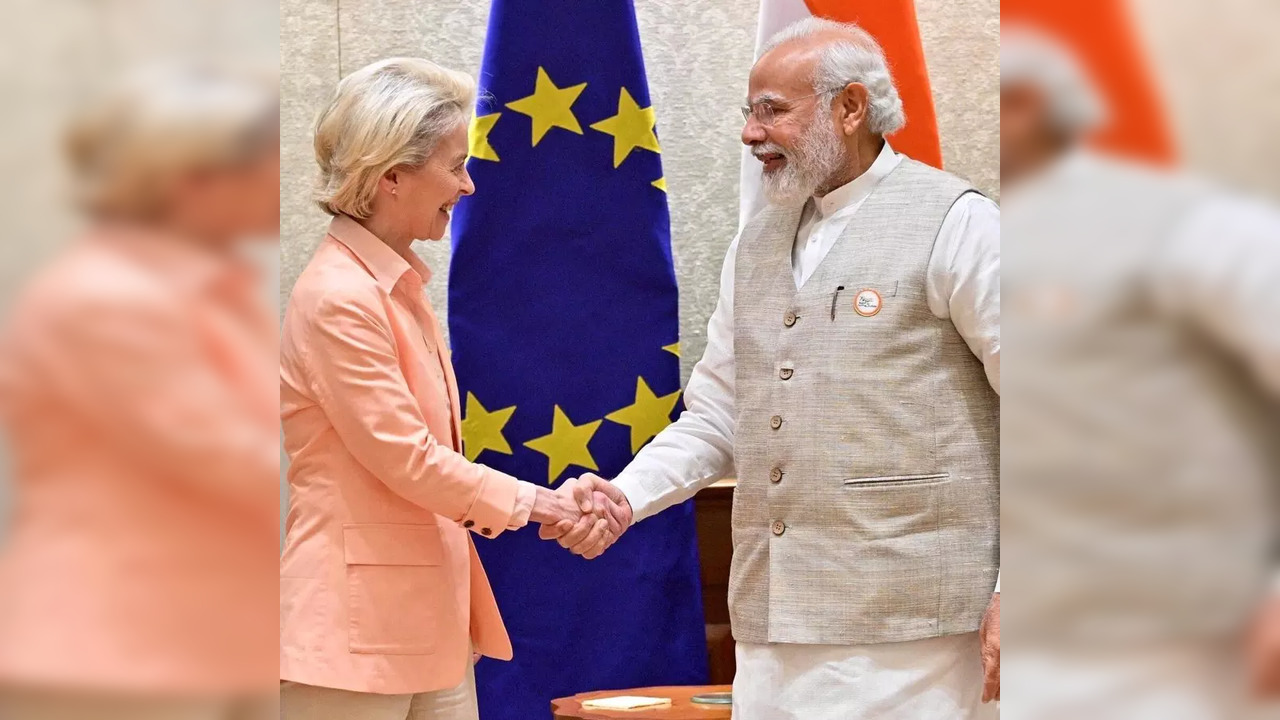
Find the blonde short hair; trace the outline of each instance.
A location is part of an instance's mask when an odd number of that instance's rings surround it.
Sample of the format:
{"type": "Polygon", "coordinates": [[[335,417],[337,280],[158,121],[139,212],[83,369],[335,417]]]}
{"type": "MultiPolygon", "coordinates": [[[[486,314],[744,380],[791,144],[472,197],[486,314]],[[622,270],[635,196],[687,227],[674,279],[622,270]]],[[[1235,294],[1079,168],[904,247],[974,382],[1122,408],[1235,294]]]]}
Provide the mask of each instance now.
{"type": "Polygon", "coordinates": [[[165,65],[135,70],[93,97],[72,120],[64,141],[75,198],[84,210],[100,216],[144,218],[161,209],[168,185],[183,174],[233,166],[279,147],[278,80],[270,74],[251,69],[195,65],[165,65]]]}
{"type": "Polygon", "coordinates": [[[328,214],[366,218],[371,212],[379,178],[395,166],[420,166],[445,134],[468,121],[475,98],[475,83],[469,76],[418,58],[393,58],[381,60],[356,71],[341,80],[329,105],[317,117],[313,143],[320,172],[316,196],[317,204],[328,214]]]}

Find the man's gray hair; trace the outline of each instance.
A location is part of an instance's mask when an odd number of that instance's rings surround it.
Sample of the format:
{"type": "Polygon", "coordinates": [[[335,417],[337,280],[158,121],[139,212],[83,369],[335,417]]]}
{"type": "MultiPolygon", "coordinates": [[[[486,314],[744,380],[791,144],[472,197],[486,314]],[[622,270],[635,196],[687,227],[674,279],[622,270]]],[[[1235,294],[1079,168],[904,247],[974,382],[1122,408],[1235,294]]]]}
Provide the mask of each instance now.
{"type": "Polygon", "coordinates": [[[843,37],[828,43],[823,47],[812,81],[814,90],[821,94],[822,100],[828,104],[850,83],[859,83],[866,87],[868,94],[867,127],[874,133],[881,136],[892,134],[905,126],[906,120],[901,99],[895,86],[882,49],[872,36],[856,24],[838,22],[822,18],[811,17],[793,23],[772,36],[762,50],[762,55],[785,43],[829,32],[840,33],[843,37]]]}
{"type": "Polygon", "coordinates": [[[1055,130],[1069,137],[1077,137],[1099,128],[1107,120],[1107,108],[1087,74],[1071,51],[1049,36],[1031,27],[1011,26],[1002,30],[1000,58],[1001,86],[1019,84],[1034,86],[1045,95],[1050,122],[1055,130]]]}

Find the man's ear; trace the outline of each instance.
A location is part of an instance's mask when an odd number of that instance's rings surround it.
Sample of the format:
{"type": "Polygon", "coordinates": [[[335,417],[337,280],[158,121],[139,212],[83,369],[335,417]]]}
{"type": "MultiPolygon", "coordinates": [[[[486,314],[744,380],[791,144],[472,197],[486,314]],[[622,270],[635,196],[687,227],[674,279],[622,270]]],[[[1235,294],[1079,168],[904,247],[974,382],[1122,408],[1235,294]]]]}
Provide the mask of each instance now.
{"type": "Polygon", "coordinates": [[[850,83],[843,88],[836,98],[837,121],[842,132],[847,136],[853,136],[859,127],[866,124],[869,107],[869,94],[865,86],[860,83],[850,83]]]}

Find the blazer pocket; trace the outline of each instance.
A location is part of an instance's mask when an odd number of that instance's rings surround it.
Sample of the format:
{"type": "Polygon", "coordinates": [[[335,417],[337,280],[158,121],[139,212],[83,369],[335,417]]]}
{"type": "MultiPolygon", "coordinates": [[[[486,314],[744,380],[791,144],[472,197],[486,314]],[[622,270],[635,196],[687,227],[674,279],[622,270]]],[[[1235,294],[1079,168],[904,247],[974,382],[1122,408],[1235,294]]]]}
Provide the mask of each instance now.
{"type": "Polygon", "coordinates": [[[898,475],[851,478],[843,481],[843,485],[847,487],[866,487],[870,486],[879,487],[893,486],[898,487],[916,485],[927,485],[938,484],[949,479],[949,473],[931,473],[925,474],[898,475]]]}
{"type": "Polygon", "coordinates": [[[443,548],[439,528],[433,525],[347,524],[343,528],[344,557],[348,590],[349,650],[354,653],[412,655],[432,654],[435,650],[441,614],[453,614],[453,583],[443,562],[443,548]]]}

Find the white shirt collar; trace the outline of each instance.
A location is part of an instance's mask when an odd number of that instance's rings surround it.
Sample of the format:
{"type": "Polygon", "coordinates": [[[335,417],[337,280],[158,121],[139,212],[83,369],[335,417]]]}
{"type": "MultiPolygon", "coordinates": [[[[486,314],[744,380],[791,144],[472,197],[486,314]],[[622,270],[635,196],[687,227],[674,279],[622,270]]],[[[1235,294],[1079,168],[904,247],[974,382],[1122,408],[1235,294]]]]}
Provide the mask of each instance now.
{"type": "Polygon", "coordinates": [[[867,197],[878,183],[898,166],[902,157],[893,151],[888,141],[885,141],[881,151],[877,157],[866,171],[849,182],[833,190],[821,198],[813,197],[815,209],[822,218],[829,218],[843,208],[858,204],[867,197]]]}

